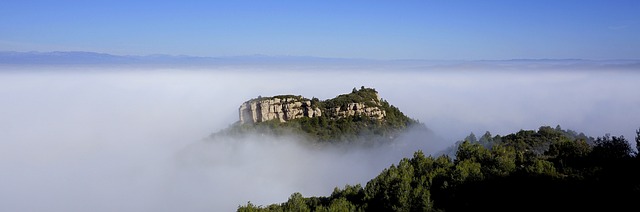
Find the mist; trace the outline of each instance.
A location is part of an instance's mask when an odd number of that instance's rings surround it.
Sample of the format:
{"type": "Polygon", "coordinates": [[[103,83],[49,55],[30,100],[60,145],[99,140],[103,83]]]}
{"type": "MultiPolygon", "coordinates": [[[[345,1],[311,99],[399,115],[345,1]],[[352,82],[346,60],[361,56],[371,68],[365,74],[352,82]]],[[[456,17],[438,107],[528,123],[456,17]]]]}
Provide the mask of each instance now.
{"type": "Polygon", "coordinates": [[[526,129],[557,125],[593,136],[622,135],[632,140],[640,124],[640,72],[598,69],[590,67],[585,70],[496,71],[480,70],[421,70],[386,67],[382,70],[372,71],[355,67],[305,68],[279,66],[275,68],[263,67],[244,68],[234,67],[169,69],[143,68],[86,67],[82,69],[64,69],[53,67],[39,67],[30,69],[2,67],[0,74],[0,201],[0,211],[232,211],[248,201],[258,205],[283,202],[294,192],[300,192],[305,196],[327,196],[336,187],[359,183],[363,185],[385,168],[418,150],[434,155],[472,132],[479,136],[486,131],[502,135],[526,129]],[[425,124],[435,135],[425,136],[411,132],[400,137],[397,143],[369,148],[346,146],[312,147],[305,140],[297,136],[275,137],[251,135],[241,138],[225,138],[212,141],[206,138],[238,120],[238,106],[246,100],[260,96],[291,94],[328,99],[362,86],[375,88],[383,98],[409,116],[425,124]]]}

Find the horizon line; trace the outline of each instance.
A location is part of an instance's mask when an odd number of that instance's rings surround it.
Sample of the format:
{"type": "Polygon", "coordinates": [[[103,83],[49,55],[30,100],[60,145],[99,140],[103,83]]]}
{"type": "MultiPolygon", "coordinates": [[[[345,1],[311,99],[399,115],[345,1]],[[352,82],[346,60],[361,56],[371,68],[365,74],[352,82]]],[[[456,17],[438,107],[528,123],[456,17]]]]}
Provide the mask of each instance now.
{"type": "Polygon", "coordinates": [[[67,53],[65,54],[78,53],[99,55],[128,58],[145,57],[171,57],[178,58],[211,59],[245,58],[251,57],[274,58],[298,58],[321,59],[348,60],[388,61],[468,61],[476,62],[505,61],[582,61],[640,61],[640,58],[635,59],[629,58],[603,59],[575,58],[525,58],[493,59],[436,59],[414,58],[379,59],[373,58],[341,57],[314,56],[310,55],[279,55],[259,54],[261,53],[238,55],[214,56],[202,56],[182,54],[167,54],[163,53],[143,54],[119,54],[91,51],[14,51],[10,51],[0,50],[0,53],[34,54],[36,54],[67,53]]]}

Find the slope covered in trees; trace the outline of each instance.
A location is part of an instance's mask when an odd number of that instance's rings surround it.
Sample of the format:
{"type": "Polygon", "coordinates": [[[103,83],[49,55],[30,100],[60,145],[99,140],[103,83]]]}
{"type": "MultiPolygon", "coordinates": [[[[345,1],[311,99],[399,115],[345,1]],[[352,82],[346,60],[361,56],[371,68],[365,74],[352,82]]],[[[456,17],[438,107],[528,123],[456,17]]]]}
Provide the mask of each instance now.
{"type": "MultiPolygon", "coordinates": [[[[347,185],[342,188],[335,188],[331,196],[321,197],[304,197],[299,193],[292,194],[287,202],[262,206],[258,206],[251,203],[238,207],[238,211],[455,211],[597,211],[620,211],[627,208],[635,208],[634,202],[640,198],[640,158],[623,136],[605,136],[594,138],[556,127],[543,126],[536,130],[524,130],[504,136],[492,136],[488,132],[478,140],[471,136],[455,145],[455,155],[426,156],[418,150],[411,158],[406,158],[384,170],[364,185],[347,185]]],[[[640,129],[635,141],[640,144],[640,129]]]]}

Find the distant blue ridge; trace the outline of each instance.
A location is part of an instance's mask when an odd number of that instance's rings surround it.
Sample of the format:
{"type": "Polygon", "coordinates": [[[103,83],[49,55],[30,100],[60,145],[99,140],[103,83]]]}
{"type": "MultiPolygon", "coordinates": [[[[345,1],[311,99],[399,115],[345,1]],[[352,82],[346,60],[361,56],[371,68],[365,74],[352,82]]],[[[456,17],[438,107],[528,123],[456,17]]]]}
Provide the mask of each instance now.
{"type": "Polygon", "coordinates": [[[215,57],[203,57],[184,55],[175,55],[157,54],[141,56],[137,55],[115,55],[104,53],[80,51],[26,52],[0,51],[0,65],[155,65],[202,66],[251,65],[255,66],[270,65],[333,65],[377,69],[383,69],[387,67],[399,68],[403,70],[473,70],[477,69],[488,70],[496,70],[561,69],[598,70],[603,69],[612,70],[640,70],[640,60],[606,60],[568,59],[519,59],[497,60],[430,60],[412,59],[384,60],[349,58],[335,58],[304,56],[273,56],[256,54],[256,55],[215,57]]]}

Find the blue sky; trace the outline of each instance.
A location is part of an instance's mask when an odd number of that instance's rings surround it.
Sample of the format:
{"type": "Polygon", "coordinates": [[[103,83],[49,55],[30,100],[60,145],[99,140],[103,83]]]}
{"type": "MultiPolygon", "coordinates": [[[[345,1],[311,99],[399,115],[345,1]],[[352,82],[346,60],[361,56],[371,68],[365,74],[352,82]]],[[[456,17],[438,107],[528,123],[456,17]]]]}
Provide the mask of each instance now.
{"type": "Polygon", "coordinates": [[[569,58],[592,59],[640,59],[640,1],[607,0],[595,1],[584,0],[484,1],[288,1],[125,1],[118,0],[98,1],[46,1],[4,0],[0,9],[0,51],[89,51],[125,55],[165,54],[203,56],[229,56],[254,54],[383,59],[536,59],[543,58],[558,59],[569,58]]]}

